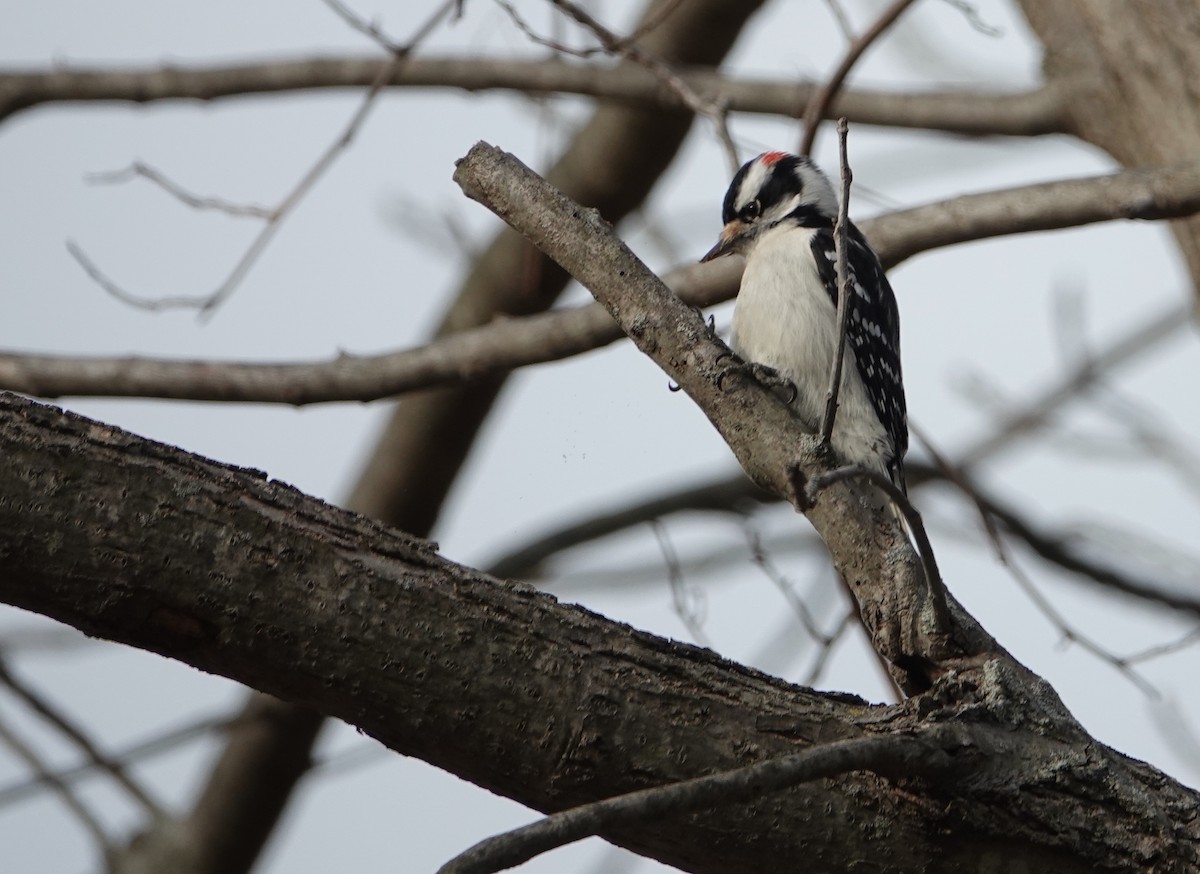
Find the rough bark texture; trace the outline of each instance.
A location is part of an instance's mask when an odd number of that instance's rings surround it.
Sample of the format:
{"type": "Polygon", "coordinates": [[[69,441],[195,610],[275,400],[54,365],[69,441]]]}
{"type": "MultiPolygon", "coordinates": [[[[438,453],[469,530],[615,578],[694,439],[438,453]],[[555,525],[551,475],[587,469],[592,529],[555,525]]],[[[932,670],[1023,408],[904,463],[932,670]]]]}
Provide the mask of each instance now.
{"type": "MultiPolygon", "coordinates": [[[[1200,153],[1200,5],[1193,0],[1054,0],[1021,0],[1024,13],[1045,47],[1044,74],[1048,83],[1067,97],[1062,103],[1067,130],[1105,150],[1126,167],[1172,165],[1200,153]]],[[[1200,217],[1172,221],[1172,227],[1200,295],[1200,217]]]]}
{"type": "Polygon", "coordinates": [[[805,485],[840,463],[820,449],[813,435],[816,423],[804,423],[753,379],[738,393],[726,388],[739,371],[728,363],[730,352],[695,311],[672,294],[618,238],[598,214],[573,203],[512,156],[480,142],[458,164],[454,178],[469,196],[487,205],[575,276],[609,311],[639,349],[650,357],[693,399],[725,439],[748,475],[757,483],[787,498],[807,515],[828,548],[836,569],[851,589],[877,652],[889,661],[898,686],[910,694],[928,687],[927,666],[1003,650],[973,619],[958,609],[952,628],[938,612],[941,583],[926,585],[919,559],[902,528],[866,486],[851,480],[824,489],[814,502],[805,485]]]}
{"type": "MultiPolygon", "coordinates": [[[[422,536],[431,532],[446,496],[503,383],[502,377],[468,386],[415,393],[406,397],[388,424],[347,503],[352,509],[422,536]]],[[[247,709],[268,714],[266,736],[252,738],[252,751],[241,750],[242,739],[232,738],[218,767],[259,757],[264,760],[250,769],[240,787],[225,782],[227,797],[208,788],[182,828],[191,835],[186,846],[205,846],[218,842],[238,849],[235,858],[248,864],[239,870],[215,855],[168,854],[152,857],[150,864],[195,874],[230,874],[249,869],[279,812],[276,799],[285,799],[309,762],[308,745],[296,743],[293,734],[314,738],[324,716],[283,702],[265,702],[252,697],[247,709]],[[220,819],[221,807],[242,802],[251,808],[245,824],[220,819]],[[271,787],[254,777],[263,771],[284,777],[271,787]],[[201,831],[218,823],[230,827],[222,836],[201,831]],[[252,800],[262,792],[262,804],[252,800]]],[[[550,175],[577,200],[599,208],[611,221],[619,220],[643,200],[680,147],[693,119],[689,112],[639,109],[613,105],[601,107],[577,135],[550,175]]],[[[513,231],[503,231],[476,261],[435,333],[442,336],[490,322],[498,316],[536,312],[548,308],[566,285],[567,275],[513,231]]],[[[686,0],[640,41],[641,46],[669,61],[685,64],[718,65],[735,41],[744,25],[761,5],[761,0],[727,3],[722,0],[686,0]]],[[[665,0],[648,3],[646,17],[655,16],[665,0]]],[[[143,842],[150,847],[169,846],[150,836],[143,842]]]]}
{"type": "Polygon", "coordinates": [[[1200,863],[1200,798],[1145,765],[1127,759],[1087,738],[1046,685],[1001,655],[948,672],[931,691],[896,707],[873,707],[851,696],[813,693],[722,660],[706,651],[655,638],[529,589],[496,581],[443,559],[425,542],[320,502],[256,473],[217,464],[12,395],[0,396],[0,560],[8,571],[0,590],[6,602],[44,613],[93,634],[159,652],[344,719],[387,744],[538,809],[554,810],[620,792],[762,760],[811,744],[950,721],[962,727],[951,753],[962,761],[961,776],[885,780],[862,772],[795,788],[748,805],[640,825],[606,836],[623,845],[696,873],[797,869],[841,871],[1188,871],[1200,863]]]}
{"type": "MultiPolygon", "coordinates": [[[[351,497],[350,507],[419,535],[431,532],[445,497],[499,391],[501,381],[474,386],[417,393],[406,398],[389,423],[351,497]]],[[[610,222],[618,221],[640,204],[675,155],[693,121],[690,113],[609,106],[599,109],[546,177],[576,201],[600,211],[610,222]]],[[[544,310],[552,304],[568,282],[566,273],[517,234],[505,230],[476,261],[436,333],[440,336],[485,324],[502,315],[519,315],[544,310]]],[[[723,58],[760,2],[727,3],[722,0],[693,0],[685,3],[639,43],[646,49],[673,62],[714,64],[723,58]]]]}
{"type": "MultiPolygon", "coordinates": [[[[28,108],[59,102],[219,100],[223,97],[320,89],[368,88],[379,76],[379,56],[321,57],[296,60],[204,66],[161,65],[122,69],[56,64],[51,71],[0,71],[0,120],[28,108]]],[[[576,94],[634,106],[683,108],[684,100],[649,70],[636,64],[582,63],[551,60],[524,61],[466,57],[413,57],[396,70],[388,85],[399,89],[448,88],[477,92],[495,89],[514,90],[527,94],[576,94]]],[[[1048,88],[1022,93],[946,90],[904,94],[857,88],[842,93],[830,114],[848,116],[851,122],[936,130],[962,134],[1032,136],[1061,132],[1060,95],[1048,88]]],[[[680,78],[700,97],[736,112],[775,114],[800,117],[818,85],[794,80],[732,79],[713,69],[679,67],[680,78]]]]}

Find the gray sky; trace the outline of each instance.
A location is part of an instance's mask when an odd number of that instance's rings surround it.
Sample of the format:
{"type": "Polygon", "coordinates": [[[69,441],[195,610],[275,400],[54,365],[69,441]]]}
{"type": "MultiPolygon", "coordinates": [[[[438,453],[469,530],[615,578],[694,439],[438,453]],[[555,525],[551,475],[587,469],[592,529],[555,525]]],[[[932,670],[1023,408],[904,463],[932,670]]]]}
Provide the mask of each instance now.
{"type": "MultiPolygon", "coordinates": [[[[218,285],[258,230],[252,221],[190,211],[145,181],[95,186],[84,177],[144,160],[195,192],[269,205],[283,197],[354,114],[360,93],[232,99],[210,105],[59,105],[24,112],[0,126],[0,349],[252,359],[317,359],[412,346],[428,335],[464,264],[442,229],[450,216],[476,246],[494,234],[499,221],[462,196],[450,178],[454,160],[482,138],[543,169],[588,109],[582,100],[539,105],[512,97],[415,90],[383,97],[356,141],[299,207],[233,297],[206,323],[187,312],[147,313],[116,302],[90,281],[64,248],[70,238],[131,292],[148,297],[204,294],[218,285]]],[[[1162,227],[1123,223],[965,246],[917,257],[891,274],[901,305],[909,408],[917,424],[951,454],[985,432],[992,419],[966,386],[984,384],[1015,399],[1053,381],[1065,364],[1060,303],[1074,299],[1084,312],[1083,334],[1093,346],[1186,295],[1185,273],[1162,227]]],[[[667,392],[667,378],[626,343],[516,376],[455,491],[437,535],[445,555],[468,564],[484,564],[511,543],[565,520],[735,469],[728,449],[685,396],[667,392]]],[[[1080,646],[1068,647],[981,543],[973,513],[961,500],[928,491],[919,495],[949,587],[1001,642],[1050,682],[1093,735],[1196,786],[1200,763],[1171,726],[1200,730],[1195,649],[1145,665],[1143,673],[1164,696],[1156,702],[1080,646]]],[[[0,12],[0,55],[4,65],[189,63],[373,50],[320,2],[10,2],[0,12]]],[[[350,853],[359,871],[429,871],[483,836],[528,821],[533,813],[417,762],[381,750],[364,762],[311,779],[261,870],[302,874],[340,869],[350,853]]],[[[344,496],[388,409],[383,405],[333,405],[308,409],[83,399],[66,407],[218,460],[255,467],[330,501],[344,496]]],[[[987,468],[986,482],[1045,522],[1102,526],[1194,551],[1197,497],[1162,463],[1112,460],[1064,439],[1012,451],[987,468]]],[[[230,682],[124,648],[77,640],[77,647],[19,653],[13,663],[111,750],[237,705],[243,692],[230,682]]],[[[1113,165],[1103,154],[1064,139],[971,141],[854,127],[855,216],[993,187],[1103,172],[1113,165]]],[[[797,681],[807,674],[813,649],[776,588],[744,555],[745,530],[731,521],[706,519],[667,525],[669,543],[683,556],[708,549],[708,560],[684,574],[689,597],[701,604],[706,641],[723,654],[797,681]]],[[[954,84],[1020,88],[1037,82],[1037,48],[1005,2],[981,0],[976,7],[1003,35],[981,35],[948,3],[921,3],[863,62],[853,81],[898,89],[954,84]]],[[[666,584],[662,546],[648,527],[573,553],[554,565],[560,596],[654,632],[689,640],[666,584]]],[[[697,258],[712,242],[729,173],[711,131],[701,123],[641,219],[630,224],[630,243],[655,269],[697,258]],[[666,253],[643,228],[659,223],[675,247],[666,253]]],[[[738,71],[797,77],[821,75],[834,65],[844,45],[823,1],[803,0],[769,7],[740,44],[730,65],[738,71]]],[[[1109,598],[1016,552],[1017,560],[1077,628],[1121,654],[1179,637],[1190,627],[1177,616],[1109,598]]],[[[90,839],[50,795],[0,810],[0,838],[9,872],[94,870],[90,839]]],[[[1170,432],[1193,446],[1200,422],[1195,335],[1188,334],[1120,375],[1119,388],[1159,410],[1170,432]]],[[[804,520],[781,508],[755,522],[781,571],[833,627],[842,608],[823,560],[798,551],[811,534],[804,520]]],[[[439,29],[424,51],[537,55],[494,3],[475,0],[461,23],[439,29]]],[[[187,804],[218,747],[209,741],[151,761],[135,770],[175,810],[187,804]]],[[[879,700],[886,694],[860,633],[840,643],[819,685],[879,700]]],[[[591,841],[528,864],[527,872],[657,870],[591,841]]],[[[736,116],[732,126],[743,160],[767,147],[795,148],[798,125],[736,116]]],[[[355,6],[401,39],[436,4],[422,1],[355,6]]],[[[56,764],[75,759],[0,693],[0,718],[28,734],[56,764]]],[[[118,831],[134,823],[132,807],[93,780],[83,794],[118,831]]],[[[1072,408],[1062,416],[1067,432],[1120,437],[1122,419],[1072,408]]],[[[372,746],[342,725],[327,728],[320,750],[335,759],[372,746]]],[[[49,627],[35,617],[4,608],[0,633],[49,627]]],[[[624,23],[638,3],[593,3],[606,22],[624,23]]],[[[21,765],[0,750],[0,788],[23,777],[21,765]]],[[[544,3],[526,0],[516,6],[549,32],[544,3]]],[[[846,1],[860,26],[879,4],[846,1]]],[[[832,136],[826,131],[817,158],[832,167],[832,136]]]]}

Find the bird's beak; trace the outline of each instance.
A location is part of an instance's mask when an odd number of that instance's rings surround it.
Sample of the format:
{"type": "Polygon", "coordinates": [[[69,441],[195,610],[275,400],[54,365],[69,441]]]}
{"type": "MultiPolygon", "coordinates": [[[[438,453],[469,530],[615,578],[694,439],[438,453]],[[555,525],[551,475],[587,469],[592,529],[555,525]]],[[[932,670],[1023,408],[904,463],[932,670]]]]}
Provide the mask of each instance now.
{"type": "Polygon", "coordinates": [[[700,259],[701,263],[707,262],[726,255],[732,254],[735,250],[736,246],[746,227],[745,222],[735,219],[725,225],[720,234],[718,242],[700,259]]]}

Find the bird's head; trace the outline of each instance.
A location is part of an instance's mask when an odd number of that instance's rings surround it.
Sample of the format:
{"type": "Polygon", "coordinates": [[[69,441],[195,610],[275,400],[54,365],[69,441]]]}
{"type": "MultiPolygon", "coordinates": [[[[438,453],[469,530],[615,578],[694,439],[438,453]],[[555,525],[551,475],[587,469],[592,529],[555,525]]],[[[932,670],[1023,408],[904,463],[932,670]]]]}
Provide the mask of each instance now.
{"type": "Polygon", "coordinates": [[[799,227],[831,227],[838,210],[836,195],[828,179],[809,159],[782,152],[774,151],[761,154],[741,167],[734,177],[724,199],[722,219],[724,223],[718,242],[700,261],[705,262],[728,254],[748,252],[759,237],[768,230],[785,225],[799,227]]]}

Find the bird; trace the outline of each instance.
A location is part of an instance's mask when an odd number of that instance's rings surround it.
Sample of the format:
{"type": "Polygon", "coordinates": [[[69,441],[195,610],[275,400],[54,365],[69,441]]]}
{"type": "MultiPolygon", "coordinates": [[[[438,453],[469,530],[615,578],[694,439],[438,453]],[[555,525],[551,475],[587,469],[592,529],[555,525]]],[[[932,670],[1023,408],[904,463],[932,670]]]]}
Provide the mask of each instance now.
{"type": "MultiPolygon", "coordinates": [[[[744,254],[746,263],[732,318],[731,350],[757,374],[776,375],[794,385],[793,407],[810,425],[821,422],[838,335],[835,229],[839,202],[829,179],[809,158],[770,150],[745,163],[734,176],[723,201],[723,228],[717,242],[701,262],[733,254],[744,254]]],[[[842,378],[830,444],[847,463],[882,472],[903,492],[905,488],[903,461],[908,444],[907,412],[900,357],[899,316],[895,297],[878,256],[854,223],[847,222],[847,262],[851,295],[842,378]]]]}

